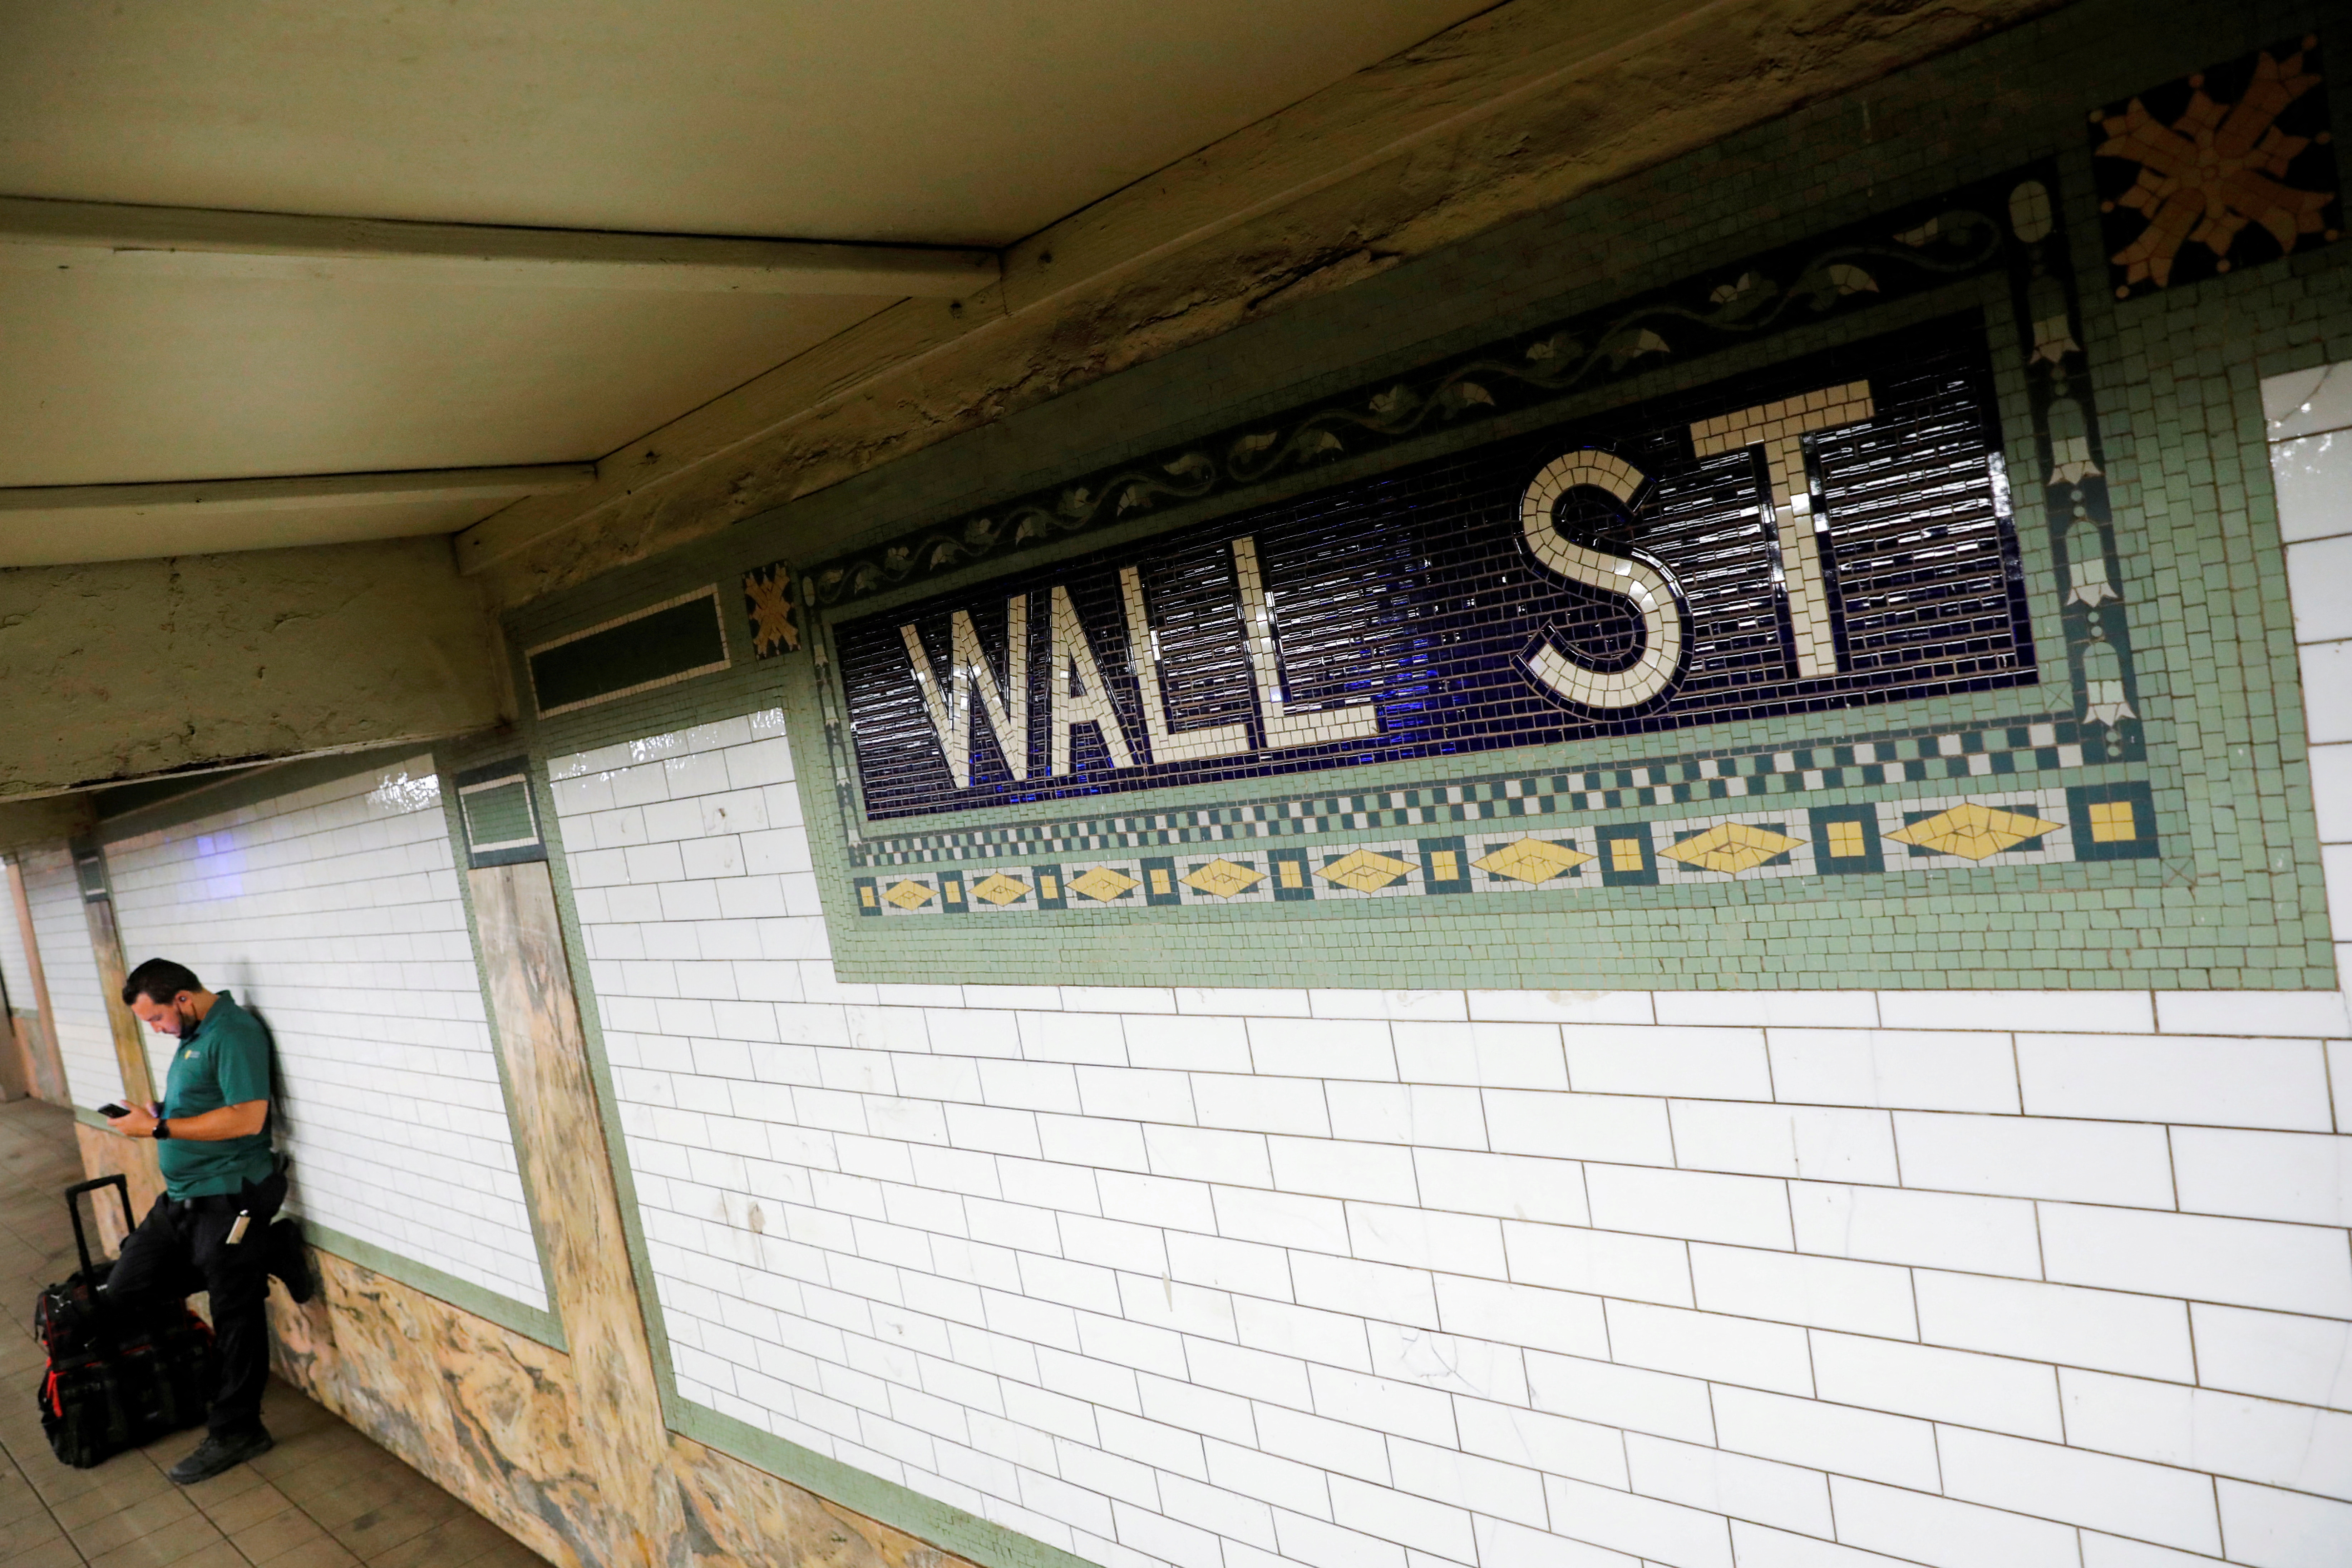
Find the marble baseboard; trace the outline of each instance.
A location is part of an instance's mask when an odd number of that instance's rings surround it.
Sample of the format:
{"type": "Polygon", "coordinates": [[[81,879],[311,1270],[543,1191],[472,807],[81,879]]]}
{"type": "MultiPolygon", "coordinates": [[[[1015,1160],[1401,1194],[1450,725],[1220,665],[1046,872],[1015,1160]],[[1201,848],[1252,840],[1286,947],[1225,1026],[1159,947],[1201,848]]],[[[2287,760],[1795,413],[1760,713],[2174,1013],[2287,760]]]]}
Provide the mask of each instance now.
{"type": "Polygon", "coordinates": [[[968,1562],[688,1438],[665,1433],[666,1451],[640,1456],[643,1471],[675,1500],[676,1528],[655,1533],[642,1521],[617,1517],[593,1468],[597,1445],[583,1441],[583,1407],[572,1357],[348,1260],[314,1251],[322,1290],[302,1308],[273,1289],[274,1362],[281,1375],[551,1562],[573,1568],[761,1568],[781,1563],[819,1568],[971,1568],[968,1562]]]}

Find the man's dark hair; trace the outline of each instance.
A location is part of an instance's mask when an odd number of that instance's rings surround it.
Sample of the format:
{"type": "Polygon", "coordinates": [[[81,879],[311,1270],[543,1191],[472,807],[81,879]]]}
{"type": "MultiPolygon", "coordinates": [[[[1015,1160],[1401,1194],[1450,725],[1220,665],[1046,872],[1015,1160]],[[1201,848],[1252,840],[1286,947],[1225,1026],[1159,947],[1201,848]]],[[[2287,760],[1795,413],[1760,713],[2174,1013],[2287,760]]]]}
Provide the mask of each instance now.
{"type": "Polygon", "coordinates": [[[152,958],[142,963],[130,973],[122,988],[121,1000],[128,1006],[142,994],[152,1002],[167,1005],[183,992],[200,992],[205,988],[194,973],[181,963],[161,958],[152,958]]]}

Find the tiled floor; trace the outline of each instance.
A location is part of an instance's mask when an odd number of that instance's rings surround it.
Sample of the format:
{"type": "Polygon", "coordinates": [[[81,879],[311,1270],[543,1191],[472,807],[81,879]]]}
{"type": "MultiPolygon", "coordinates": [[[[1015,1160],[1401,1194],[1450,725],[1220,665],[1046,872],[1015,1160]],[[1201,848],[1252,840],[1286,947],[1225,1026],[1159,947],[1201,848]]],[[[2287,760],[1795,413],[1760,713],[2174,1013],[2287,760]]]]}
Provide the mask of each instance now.
{"type": "Polygon", "coordinates": [[[35,1391],[45,1361],[27,1328],[38,1288],[67,1276],[75,1267],[71,1229],[58,1194],[81,1175],[69,1117],[56,1108],[27,1100],[0,1106],[0,1311],[11,1314],[16,1331],[0,1332],[0,1568],[241,1568],[247,1564],[283,1568],[530,1568],[541,1560],[456,1499],[299,1393],[273,1381],[264,1411],[278,1447],[260,1459],[192,1488],[177,1488],[163,1473],[202,1436],[193,1429],[85,1471],[69,1468],[54,1458],[40,1430],[35,1391]]]}

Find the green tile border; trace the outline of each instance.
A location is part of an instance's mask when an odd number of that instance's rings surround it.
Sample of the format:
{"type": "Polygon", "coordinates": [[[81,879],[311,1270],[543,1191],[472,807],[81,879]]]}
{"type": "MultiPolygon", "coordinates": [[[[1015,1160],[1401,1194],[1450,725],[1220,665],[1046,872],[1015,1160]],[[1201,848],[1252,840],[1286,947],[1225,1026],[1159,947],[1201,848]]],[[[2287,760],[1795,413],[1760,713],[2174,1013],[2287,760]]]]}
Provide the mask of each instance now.
{"type": "Polygon", "coordinates": [[[494,1322],[549,1348],[569,1353],[560,1321],[554,1315],[318,1223],[300,1216],[304,1235],[314,1247],[392,1279],[457,1309],[494,1322]]]}
{"type": "Polygon", "coordinates": [[[708,1407],[681,1402],[682,1417],[673,1420],[671,1428],[688,1437],[987,1568],[1099,1568],[1092,1562],[1018,1533],[955,1507],[842,1463],[708,1407]]]}

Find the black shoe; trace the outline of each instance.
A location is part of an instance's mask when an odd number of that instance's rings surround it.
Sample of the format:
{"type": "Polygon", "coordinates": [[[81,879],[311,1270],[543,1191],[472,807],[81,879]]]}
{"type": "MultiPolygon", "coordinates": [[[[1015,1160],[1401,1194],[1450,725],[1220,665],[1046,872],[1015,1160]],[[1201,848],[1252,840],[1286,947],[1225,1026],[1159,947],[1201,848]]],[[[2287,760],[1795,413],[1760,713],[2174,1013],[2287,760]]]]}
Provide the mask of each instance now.
{"type": "Polygon", "coordinates": [[[306,1303],[316,1292],[317,1281],[298,1220],[279,1219],[268,1226],[267,1241],[269,1248],[268,1272],[284,1282],[291,1299],[297,1304],[306,1303]]]}
{"type": "Polygon", "coordinates": [[[274,1446],[274,1439],[263,1429],[257,1427],[250,1433],[237,1436],[208,1435],[199,1447],[167,1471],[169,1479],[184,1486],[205,1480],[269,1451],[274,1446]]]}

